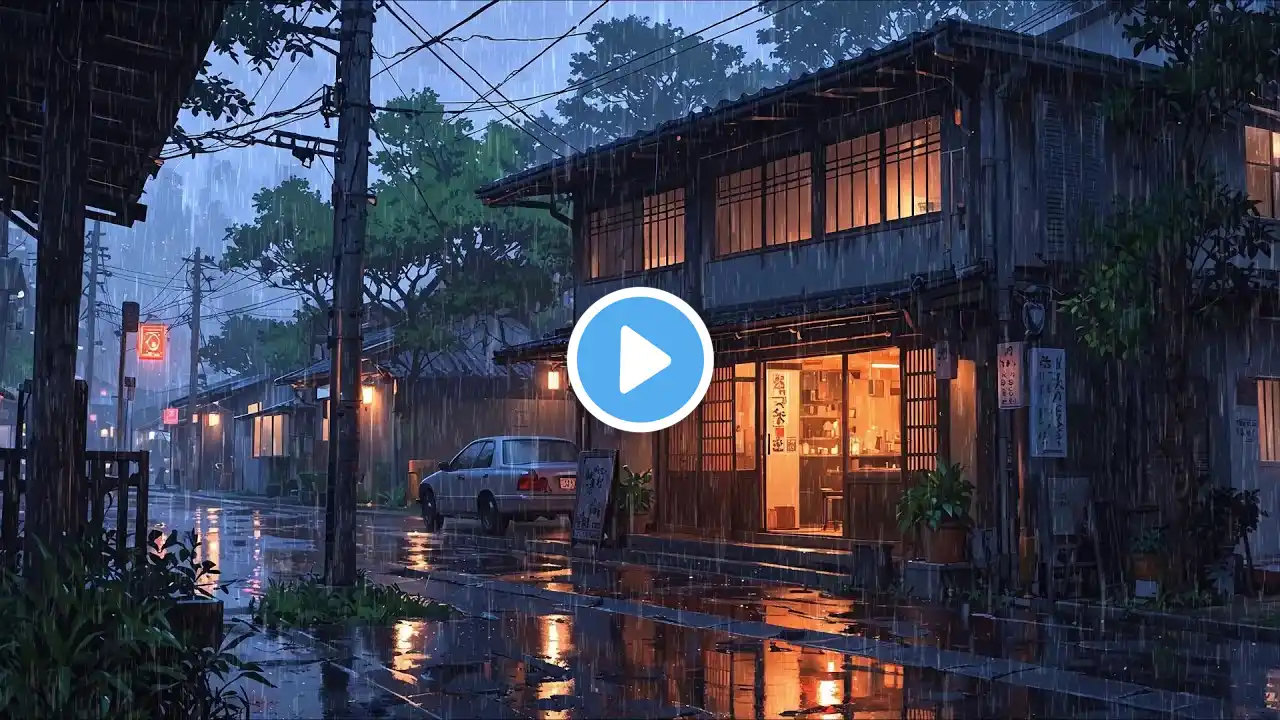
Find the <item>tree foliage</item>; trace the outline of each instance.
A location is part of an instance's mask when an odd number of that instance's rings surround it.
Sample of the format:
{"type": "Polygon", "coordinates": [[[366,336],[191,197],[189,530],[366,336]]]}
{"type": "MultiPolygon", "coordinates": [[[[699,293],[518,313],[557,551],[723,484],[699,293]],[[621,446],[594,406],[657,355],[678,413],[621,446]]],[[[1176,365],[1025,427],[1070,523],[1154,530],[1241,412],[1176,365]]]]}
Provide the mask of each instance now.
{"type": "Polygon", "coordinates": [[[230,374],[247,375],[262,373],[280,375],[306,365],[311,361],[310,350],[312,346],[311,326],[303,311],[298,319],[289,322],[255,317],[247,314],[233,315],[226,319],[219,333],[209,338],[201,348],[201,356],[213,369],[230,374]]]}
{"type": "Polygon", "coordinates": [[[1170,527],[1171,586],[1184,590],[1203,577],[1193,533],[1198,496],[1192,425],[1196,417],[1190,358],[1198,334],[1229,321],[1241,305],[1231,300],[1252,293],[1257,256],[1270,253],[1272,235],[1247,194],[1215,173],[1215,140],[1240,131],[1241,112],[1260,97],[1274,96],[1280,69],[1280,11],[1243,0],[1215,0],[1179,3],[1126,0],[1113,9],[1137,55],[1154,50],[1165,58],[1159,83],[1118,92],[1108,103],[1109,119],[1122,135],[1168,138],[1169,168],[1150,167],[1158,185],[1146,196],[1120,200],[1118,211],[1103,220],[1088,236],[1092,256],[1076,280],[1076,291],[1062,304],[1087,346],[1101,355],[1127,364],[1131,372],[1151,378],[1155,390],[1152,402],[1160,425],[1157,441],[1170,477],[1157,485],[1165,521],[1170,527]]]}
{"type": "MultiPolygon", "coordinates": [[[[269,72],[287,55],[294,61],[300,56],[314,55],[316,39],[303,31],[305,21],[312,16],[323,16],[337,11],[337,0],[277,0],[265,2],[239,0],[228,4],[221,24],[210,49],[238,64],[245,63],[257,74],[269,72]]],[[[232,120],[254,114],[253,99],[226,77],[213,71],[211,62],[206,60],[200,69],[181,107],[196,116],[207,115],[215,120],[225,117],[232,120]]],[[[179,125],[174,132],[176,142],[187,142],[186,134],[179,125]]]]}
{"type": "Polygon", "coordinates": [[[757,31],[758,42],[774,46],[771,55],[782,73],[791,78],[828,67],[916,32],[926,30],[942,19],[956,18],[996,27],[1009,28],[1034,15],[1038,18],[1047,5],[1065,4],[1049,0],[1030,2],[1023,0],[857,0],[815,0],[797,3],[792,0],[769,0],[760,5],[759,11],[770,16],[771,25],[757,31]]]}
{"type": "MultiPolygon", "coordinates": [[[[759,60],[748,62],[743,47],[690,33],[668,21],[659,22],[640,15],[597,21],[585,35],[590,49],[572,54],[566,90],[572,91],[557,103],[558,122],[545,114],[527,126],[548,147],[565,154],[644,131],[660,124],[775,83],[777,76],[759,60]]],[[[550,160],[550,154],[543,150],[537,160],[550,160]]]]}
{"type": "MultiPolygon", "coordinates": [[[[424,370],[435,354],[453,349],[472,319],[505,315],[525,323],[556,296],[569,262],[568,230],[541,210],[485,207],[474,195],[475,188],[526,166],[532,145],[517,128],[495,124],[479,135],[466,117],[447,117],[434,91],[428,89],[395,100],[375,119],[373,164],[379,172],[370,189],[378,203],[370,207],[365,248],[365,301],[370,321],[394,329],[407,376],[414,377],[424,370]]],[[[310,306],[326,312],[330,305],[333,224],[331,207],[305,180],[295,178],[255,194],[255,220],[229,228],[222,269],[250,272],[270,286],[297,291],[310,306]]]]}

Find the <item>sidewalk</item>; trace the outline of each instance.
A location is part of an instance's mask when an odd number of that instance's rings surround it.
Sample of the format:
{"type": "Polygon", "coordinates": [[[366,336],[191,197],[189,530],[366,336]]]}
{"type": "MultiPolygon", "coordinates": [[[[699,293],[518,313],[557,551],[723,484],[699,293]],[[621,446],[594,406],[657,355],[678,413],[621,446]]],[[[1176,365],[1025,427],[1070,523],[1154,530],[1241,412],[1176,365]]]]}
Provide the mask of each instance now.
{"type": "Polygon", "coordinates": [[[1153,629],[1182,632],[1194,632],[1251,642],[1280,643],[1280,599],[1260,600],[1238,598],[1232,605],[1180,610],[1165,610],[1135,606],[1119,606],[1079,600],[1057,601],[1053,607],[1053,613],[1062,618],[1097,626],[1109,623],[1128,622],[1139,623],[1153,629]]]}
{"type": "MultiPolygon", "coordinates": [[[[226,492],[196,491],[157,487],[153,486],[150,490],[151,500],[181,498],[200,501],[226,503],[274,509],[312,510],[316,512],[324,507],[302,504],[293,499],[280,497],[274,498],[248,494],[226,492]]],[[[387,508],[372,506],[357,506],[357,513],[364,515],[398,517],[416,517],[417,511],[415,506],[411,505],[403,508],[387,508]]]]}

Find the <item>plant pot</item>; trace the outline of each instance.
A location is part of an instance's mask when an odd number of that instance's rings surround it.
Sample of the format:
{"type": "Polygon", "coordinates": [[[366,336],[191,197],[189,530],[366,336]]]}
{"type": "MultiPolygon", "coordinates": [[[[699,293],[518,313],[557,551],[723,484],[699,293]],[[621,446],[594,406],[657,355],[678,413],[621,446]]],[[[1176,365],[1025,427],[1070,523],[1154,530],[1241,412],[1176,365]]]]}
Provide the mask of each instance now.
{"type": "Polygon", "coordinates": [[[651,516],[647,511],[642,513],[631,513],[628,517],[627,535],[641,534],[649,532],[651,516]]]}
{"type": "Polygon", "coordinates": [[[922,532],[925,558],[928,562],[943,564],[962,563],[968,561],[968,541],[969,529],[967,525],[959,522],[948,521],[940,524],[936,530],[925,527],[922,532]]]}
{"type": "Polygon", "coordinates": [[[169,624],[176,637],[189,647],[221,648],[224,637],[224,604],[222,600],[211,598],[189,598],[179,600],[168,613],[169,624]]]}
{"type": "Polygon", "coordinates": [[[1160,574],[1160,559],[1159,555],[1144,553],[1136,553],[1131,555],[1131,565],[1134,581],[1146,581],[1155,582],[1159,580],[1160,574]]]}

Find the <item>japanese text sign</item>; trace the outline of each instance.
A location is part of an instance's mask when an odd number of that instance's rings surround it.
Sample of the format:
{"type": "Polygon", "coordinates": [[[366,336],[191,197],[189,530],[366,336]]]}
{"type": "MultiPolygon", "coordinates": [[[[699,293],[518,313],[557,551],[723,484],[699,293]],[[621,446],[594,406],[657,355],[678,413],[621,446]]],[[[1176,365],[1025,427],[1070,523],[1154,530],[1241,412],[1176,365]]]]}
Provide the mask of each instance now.
{"type": "Polygon", "coordinates": [[[179,422],[179,409],[171,407],[169,408],[165,408],[163,412],[163,425],[177,425],[179,422]]]}
{"type": "Polygon", "coordinates": [[[1067,430],[1066,365],[1065,351],[1061,349],[1036,348],[1031,351],[1030,364],[1031,396],[1030,425],[1031,433],[1031,453],[1032,457],[1055,458],[1067,458],[1067,430]]]}
{"type": "Polygon", "coordinates": [[[1020,342],[999,343],[997,350],[998,374],[997,382],[998,402],[999,409],[1005,410],[1022,408],[1026,404],[1024,395],[1023,370],[1024,344],[1020,342]]]}

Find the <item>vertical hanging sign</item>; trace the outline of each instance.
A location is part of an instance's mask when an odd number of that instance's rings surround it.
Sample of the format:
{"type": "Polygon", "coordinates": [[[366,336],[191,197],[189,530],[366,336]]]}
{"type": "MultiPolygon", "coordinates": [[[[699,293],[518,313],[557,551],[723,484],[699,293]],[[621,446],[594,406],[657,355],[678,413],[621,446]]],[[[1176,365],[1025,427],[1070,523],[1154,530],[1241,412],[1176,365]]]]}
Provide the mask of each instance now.
{"type": "Polygon", "coordinates": [[[954,354],[950,340],[941,340],[936,343],[934,347],[935,372],[937,381],[950,381],[956,379],[958,359],[954,354]]]}
{"type": "Polygon", "coordinates": [[[787,452],[787,434],[789,427],[789,401],[790,389],[787,375],[780,371],[770,371],[768,380],[769,384],[768,394],[768,437],[771,453],[787,452]]]}
{"type": "Polygon", "coordinates": [[[1031,457],[1052,458],[1067,458],[1066,358],[1064,349],[1036,348],[1031,351],[1030,368],[1031,399],[1030,406],[1031,457]]]}
{"type": "Polygon", "coordinates": [[[998,407],[1002,410],[1018,409],[1025,406],[1023,372],[1024,342],[1008,342],[998,344],[997,352],[998,372],[997,390],[998,394],[998,407]]]}
{"type": "Polygon", "coordinates": [[[145,323],[138,326],[137,351],[139,360],[161,361],[165,359],[167,332],[167,326],[159,323],[145,323]]]}

